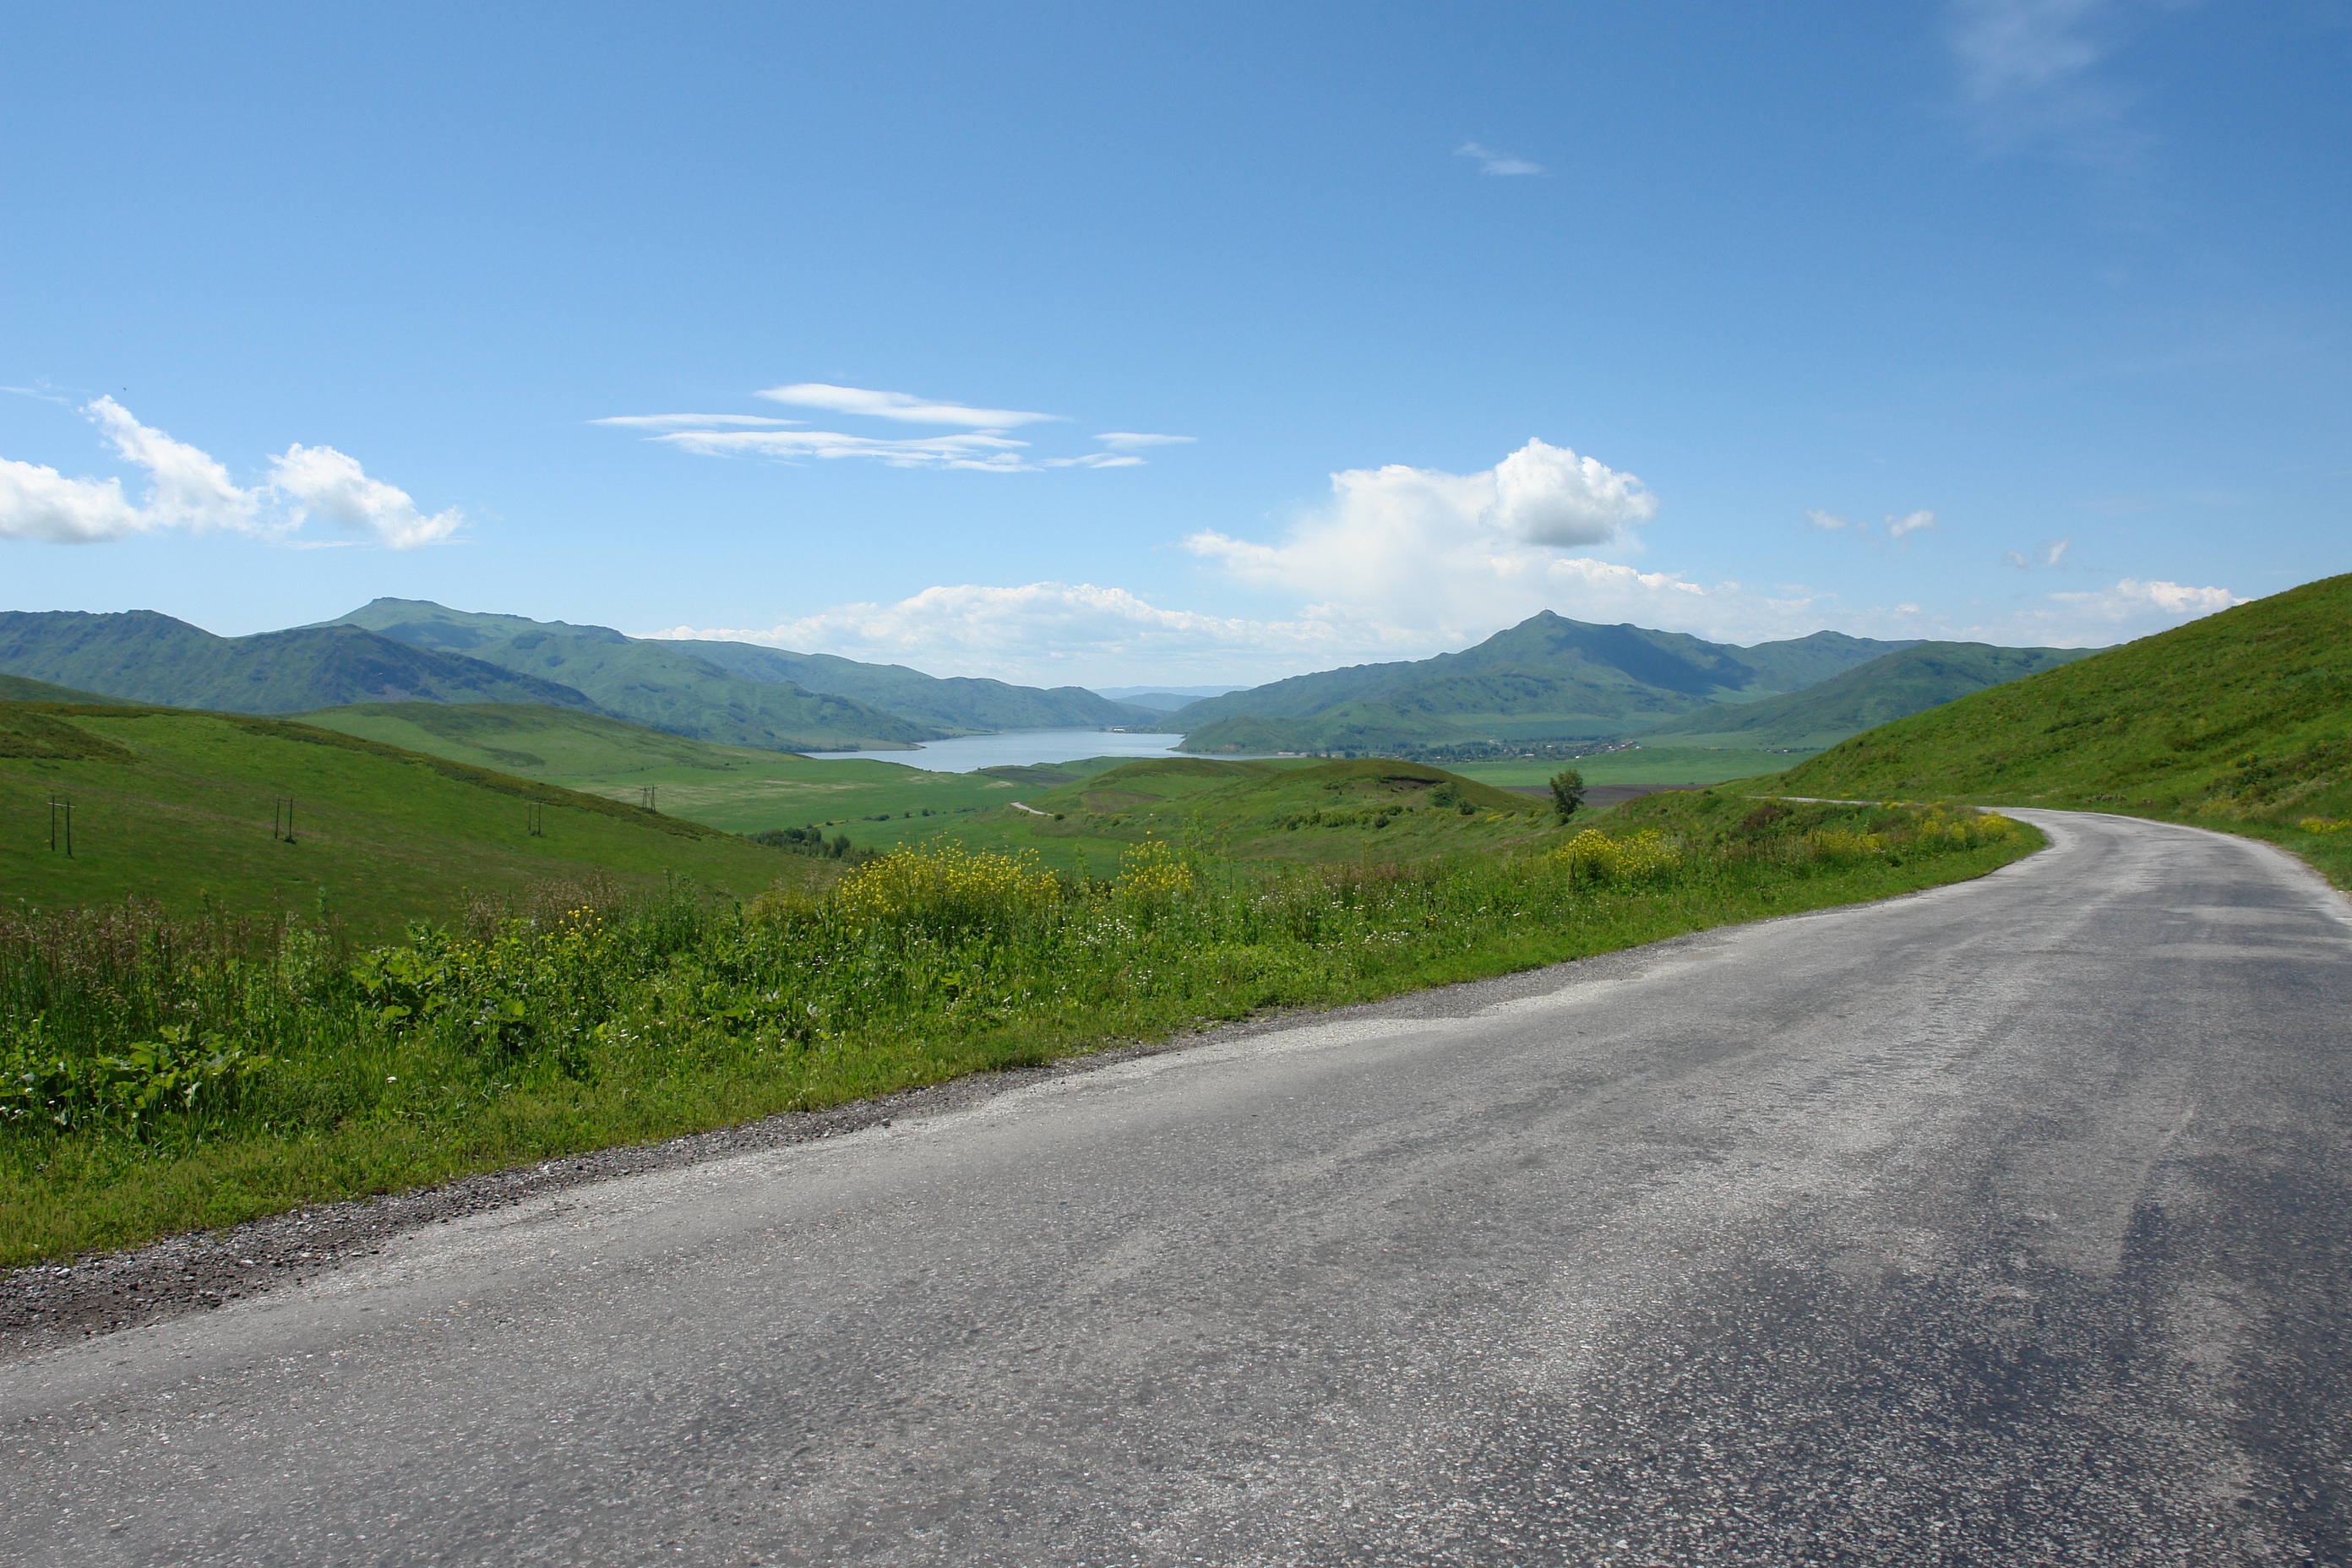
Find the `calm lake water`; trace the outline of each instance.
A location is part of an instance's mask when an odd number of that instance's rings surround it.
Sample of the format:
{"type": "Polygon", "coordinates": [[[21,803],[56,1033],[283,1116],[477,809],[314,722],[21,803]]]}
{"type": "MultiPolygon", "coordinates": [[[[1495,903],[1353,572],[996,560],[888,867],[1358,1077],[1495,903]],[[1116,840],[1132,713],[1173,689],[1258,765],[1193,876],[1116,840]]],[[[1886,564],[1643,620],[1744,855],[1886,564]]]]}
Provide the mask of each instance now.
{"type": "Polygon", "coordinates": [[[1182,738],[1181,733],[1113,732],[1076,729],[1028,731],[962,737],[928,743],[911,752],[803,752],[818,760],[850,759],[895,763],[926,771],[962,773],[991,766],[1042,764],[1099,756],[1145,757],[1169,755],[1182,738]]]}

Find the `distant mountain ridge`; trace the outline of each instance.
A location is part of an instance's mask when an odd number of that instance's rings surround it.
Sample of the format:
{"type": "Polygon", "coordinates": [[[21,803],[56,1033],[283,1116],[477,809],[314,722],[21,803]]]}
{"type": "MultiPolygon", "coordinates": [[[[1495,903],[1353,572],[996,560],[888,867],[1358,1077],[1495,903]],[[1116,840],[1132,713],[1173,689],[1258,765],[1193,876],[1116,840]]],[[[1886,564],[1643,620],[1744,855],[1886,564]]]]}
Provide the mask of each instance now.
{"type": "MultiPolygon", "coordinates": [[[[901,742],[940,738],[948,733],[1026,729],[1122,727],[1157,722],[1155,711],[1109,700],[1074,686],[1045,689],[975,678],[936,678],[910,668],[720,640],[633,638],[609,627],[538,621],[519,616],[453,610],[435,603],[384,597],[329,624],[359,625],[415,646],[450,650],[509,668],[542,671],[571,667],[570,680],[581,674],[584,650],[572,644],[602,644],[607,652],[586,656],[585,664],[626,670],[616,679],[657,670],[671,681],[685,679],[687,658],[740,681],[788,687],[858,704],[900,721],[905,729],[885,737],[901,742]]],[[[600,674],[582,687],[621,715],[649,723],[656,721],[614,707],[600,674]]]]}
{"type": "Polygon", "coordinates": [[[1799,691],[1743,703],[1710,705],[1633,733],[1634,739],[1668,744],[1759,749],[1807,750],[1830,746],[1848,737],[1979,690],[2073,662],[2100,651],[2093,648],[2003,647],[1987,644],[1927,641],[1888,654],[1799,691]]]}
{"type": "Polygon", "coordinates": [[[567,708],[593,708],[589,699],[572,687],[459,656],[417,647],[355,626],[302,628],[227,639],[154,611],[111,613],[0,611],[0,672],[136,702],[244,713],[288,712],[358,701],[535,702],[567,708]]]}
{"type": "Polygon", "coordinates": [[[1751,700],[1798,690],[1911,645],[1830,633],[1744,647],[1631,626],[1583,624],[1545,610],[1466,650],[1423,660],[1361,666],[1303,676],[1188,705],[1172,715],[1171,725],[1186,731],[1186,751],[1265,750],[1378,752],[1494,740],[1606,739],[1722,700],[1751,700]]]}

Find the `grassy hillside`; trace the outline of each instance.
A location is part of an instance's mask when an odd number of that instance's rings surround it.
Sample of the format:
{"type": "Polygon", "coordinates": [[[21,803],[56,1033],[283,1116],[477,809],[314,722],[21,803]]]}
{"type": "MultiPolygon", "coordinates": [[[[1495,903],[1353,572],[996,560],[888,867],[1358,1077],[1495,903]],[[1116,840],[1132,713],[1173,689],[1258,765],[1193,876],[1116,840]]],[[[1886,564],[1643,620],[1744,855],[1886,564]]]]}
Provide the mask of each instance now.
{"type": "Polygon", "coordinates": [[[1150,758],[1103,769],[988,813],[929,823],[904,820],[877,826],[858,842],[918,844],[942,837],[975,848],[1034,850],[1048,868],[1100,874],[1137,845],[1154,838],[1177,842],[1232,860],[1300,864],[1413,862],[1460,852],[1506,848],[1529,842],[1549,828],[1549,804],[1423,764],[1383,759],[1330,762],[1309,759],[1229,762],[1188,758],[1150,758]]]}
{"type": "Polygon", "coordinates": [[[1990,801],[2111,809],[2250,831],[2290,844],[2344,882],[2352,871],[2352,829],[2333,826],[2352,820],[2352,574],[2326,579],[1916,714],[1844,742],[1782,775],[1779,784],[1794,795],[1888,796],[1935,794],[1990,801]]]}
{"type": "MultiPolygon", "coordinates": [[[[661,640],[647,645],[672,649],[743,680],[796,685],[809,692],[849,699],[917,725],[949,733],[1013,729],[1123,726],[1149,721],[1150,714],[1074,687],[1043,690],[986,679],[935,678],[902,666],[884,666],[725,641],[661,640]]],[[[473,653],[537,632],[613,643],[632,641],[608,628],[536,621],[518,616],[454,610],[433,602],[380,598],[340,619],[417,646],[473,653]]]]}
{"type": "Polygon", "coordinates": [[[137,706],[131,700],[78,690],[17,676],[0,675],[0,702],[36,702],[137,706]]]}
{"type": "Polygon", "coordinates": [[[639,724],[711,742],[782,750],[903,750],[922,740],[940,738],[941,731],[843,697],[813,693],[794,684],[746,679],[669,644],[635,641],[598,628],[595,635],[537,630],[478,647],[475,657],[508,668],[574,685],[611,713],[639,724]]]}
{"type": "Polygon", "coordinates": [[[1483,739],[1606,738],[1716,701],[1797,690],[1906,645],[1854,638],[1832,633],[1744,648],[1630,626],[1597,626],[1544,612],[1466,650],[1425,660],[1358,667],[1300,677],[1191,704],[1173,716],[1191,752],[1278,750],[1357,753],[1397,752],[1483,739]]]}
{"type": "Polygon", "coordinates": [[[305,628],[226,639],[162,614],[141,611],[118,614],[0,612],[0,671],[134,701],[239,712],[287,712],[362,700],[514,701],[586,709],[590,700],[572,686],[446,652],[420,648],[356,627],[305,628]]]}
{"type": "Polygon", "coordinates": [[[1927,642],[1888,654],[1801,691],[1748,702],[1712,705],[1634,732],[1641,741],[1665,745],[1817,750],[1855,734],[1986,688],[2078,660],[2097,650],[2083,648],[2010,648],[1978,643],[1927,642]]]}
{"type": "Polygon", "coordinates": [[[1046,786],[1002,775],[934,773],[896,763],[851,759],[814,761],[787,752],[712,744],[597,715],[525,705],[366,704],[298,715],[303,721],[381,742],[632,803],[652,785],[658,811],[745,835],[780,827],[846,825],[853,841],[864,843],[869,834],[857,825],[884,816],[920,821],[931,816],[986,809],[1046,786]]]}
{"type": "Polygon", "coordinates": [[[328,907],[361,939],[392,937],[408,919],[449,917],[473,894],[513,889],[536,880],[607,871],[635,886],[662,885],[667,872],[749,896],[781,876],[805,877],[813,865],[688,821],[654,816],[625,805],[282,720],[154,708],[0,704],[0,883],[11,899],[34,907],[92,906],[139,894],[184,913],[209,899],[237,911],[328,907]],[[71,800],[73,857],[49,847],[50,800],[71,800]],[[273,836],[273,805],[281,796],[294,799],[293,841],[273,836]]]}

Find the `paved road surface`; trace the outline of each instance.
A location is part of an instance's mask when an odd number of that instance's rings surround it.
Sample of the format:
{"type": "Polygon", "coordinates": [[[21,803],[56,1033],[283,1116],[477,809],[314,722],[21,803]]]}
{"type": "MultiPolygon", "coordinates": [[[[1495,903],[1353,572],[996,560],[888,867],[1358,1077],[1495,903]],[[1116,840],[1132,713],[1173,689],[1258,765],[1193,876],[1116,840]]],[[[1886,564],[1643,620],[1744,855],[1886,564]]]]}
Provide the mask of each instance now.
{"type": "Polygon", "coordinates": [[[423,1233],[317,1286],[0,1367],[1,1559],[12,1563],[2352,1563],[2352,1248],[2346,1022],[2352,1014],[2352,910],[2282,855],[2240,840],[2116,818],[2021,813],[2052,827],[2057,847],[1986,880],[1883,905],[1783,921],[1567,967],[1505,1003],[1476,987],[1055,1081],[936,1120],[583,1189],[423,1233]]]}

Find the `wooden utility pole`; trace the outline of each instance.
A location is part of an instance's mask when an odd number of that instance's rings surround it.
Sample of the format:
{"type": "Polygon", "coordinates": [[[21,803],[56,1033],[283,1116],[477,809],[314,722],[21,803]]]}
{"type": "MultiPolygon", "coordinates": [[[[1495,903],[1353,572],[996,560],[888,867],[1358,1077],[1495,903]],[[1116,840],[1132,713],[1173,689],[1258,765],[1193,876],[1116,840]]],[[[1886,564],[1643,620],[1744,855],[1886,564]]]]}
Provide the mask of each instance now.
{"type": "Polygon", "coordinates": [[[72,833],[72,805],[69,798],[53,797],[49,803],[49,849],[55,853],[60,848],[62,825],[62,849],[67,858],[73,858],[72,833]]]}
{"type": "Polygon", "coordinates": [[[295,842],[294,821],[295,797],[273,797],[273,817],[272,833],[273,840],[290,844],[295,842]]]}

